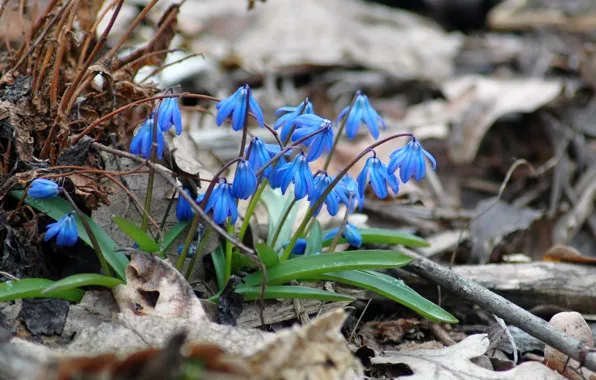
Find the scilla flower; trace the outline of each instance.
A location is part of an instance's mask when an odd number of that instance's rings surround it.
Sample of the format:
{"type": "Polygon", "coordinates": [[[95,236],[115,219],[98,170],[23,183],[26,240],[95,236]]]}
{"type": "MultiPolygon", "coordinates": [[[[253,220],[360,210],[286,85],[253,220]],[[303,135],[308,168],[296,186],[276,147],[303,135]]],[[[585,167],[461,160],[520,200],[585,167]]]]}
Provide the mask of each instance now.
{"type": "Polygon", "coordinates": [[[292,162],[287,164],[282,168],[280,168],[281,173],[278,174],[282,176],[281,181],[281,189],[284,195],[290,182],[294,183],[294,190],[295,198],[299,200],[303,198],[313,190],[313,176],[308,164],[307,157],[302,153],[298,153],[292,162]]]}
{"type": "MultiPolygon", "coordinates": [[[[272,158],[281,151],[278,145],[270,144],[265,144],[261,138],[256,137],[251,140],[251,143],[244,153],[249,155],[247,159],[249,164],[254,172],[256,172],[272,158]]],[[[272,170],[272,165],[269,165],[263,172],[264,176],[268,179],[272,170]]],[[[276,166],[278,167],[285,163],[285,159],[281,156],[276,166]]],[[[290,155],[292,151],[288,151],[285,155],[290,155]]]]}
{"type": "Polygon", "coordinates": [[[182,120],[178,102],[176,98],[165,98],[160,104],[158,111],[158,125],[159,129],[163,132],[167,132],[173,124],[175,127],[176,135],[180,135],[182,131],[182,120]]]}
{"type": "Polygon", "coordinates": [[[387,168],[377,157],[373,156],[368,158],[364,167],[357,178],[358,186],[360,197],[364,197],[364,192],[368,183],[371,183],[373,190],[379,199],[385,199],[388,195],[387,185],[391,188],[394,194],[397,194],[399,190],[399,185],[396,175],[388,173],[387,168]]]}
{"type": "Polygon", "coordinates": [[[264,127],[264,120],[262,112],[258,104],[252,95],[250,88],[247,84],[238,88],[238,90],[231,96],[220,101],[217,105],[218,113],[216,117],[216,122],[218,126],[221,126],[225,120],[231,115],[232,117],[232,128],[236,131],[241,130],[244,126],[246,116],[248,111],[247,108],[247,96],[248,98],[248,106],[250,110],[254,115],[258,123],[262,127],[264,127]]]}
{"type": "Polygon", "coordinates": [[[340,180],[337,185],[335,189],[340,199],[340,203],[342,203],[348,207],[350,214],[354,209],[357,202],[361,211],[364,203],[364,198],[359,195],[357,182],[348,174],[345,174],[340,180]]]}
{"type": "Polygon", "coordinates": [[[238,163],[232,187],[232,194],[235,198],[244,199],[248,199],[255,192],[257,185],[257,179],[254,172],[249,164],[246,160],[242,160],[238,163]]]}
{"type": "MultiPolygon", "coordinates": [[[[360,233],[354,225],[347,223],[342,231],[342,235],[349,244],[353,246],[359,248],[362,244],[362,237],[360,233]]],[[[339,231],[339,227],[330,230],[327,234],[324,235],[323,239],[324,241],[329,240],[335,237],[339,231]]]]}
{"type": "Polygon", "coordinates": [[[213,211],[213,219],[216,224],[221,224],[225,222],[228,217],[231,217],[232,224],[236,222],[238,216],[237,207],[231,192],[231,186],[224,180],[216,185],[208,200],[207,204],[205,208],[205,212],[213,211]]]}
{"type": "Polygon", "coordinates": [[[432,155],[429,152],[422,148],[421,144],[413,137],[412,140],[405,146],[391,153],[388,168],[389,173],[394,174],[397,169],[400,168],[400,177],[403,183],[405,183],[413,176],[418,182],[426,175],[426,164],[425,157],[431,161],[433,170],[436,170],[436,161],[432,155]]]}
{"type": "Polygon", "coordinates": [[[30,186],[27,194],[35,198],[50,198],[58,195],[60,188],[55,182],[41,178],[33,180],[30,186]]]}
{"type": "Polygon", "coordinates": [[[337,123],[341,119],[350,111],[347,116],[346,125],[346,133],[348,138],[352,139],[356,136],[361,124],[362,123],[366,124],[370,132],[374,139],[378,139],[379,135],[379,124],[381,124],[385,130],[386,126],[384,121],[370,104],[367,96],[359,92],[358,92],[356,100],[355,100],[351,110],[349,106],[343,109],[337,119],[337,123]]]}
{"type": "MultiPolygon", "coordinates": [[[[315,203],[319,200],[323,193],[329,186],[334,179],[335,178],[326,174],[328,173],[322,173],[315,177],[313,183],[314,184],[313,191],[309,195],[308,199],[311,204],[310,208],[314,207],[315,203]]],[[[332,216],[335,216],[338,211],[340,198],[336,185],[329,193],[325,198],[324,204],[326,205],[328,213],[332,216]]],[[[320,212],[322,205],[315,211],[315,217],[320,212]]]]}
{"type": "Polygon", "coordinates": [[[279,114],[286,112],[276,122],[274,126],[275,130],[281,128],[281,133],[280,135],[281,141],[286,141],[291,131],[294,124],[294,120],[304,112],[304,114],[312,114],[314,113],[312,105],[307,97],[299,106],[295,107],[281,107],[274,113],[279,114]]]}
{"type": "Polygon", "coordinates": [[[63,246],[68,247],[72,246],[77,242],[78,238],[78,234],[76,224],[73,215],[73,211],[63,216],[61,219],[54,223],[49,224],[47,227],[47,231],[44,237],[44,241],[47,241],[55,236],[56,236],[56,242],[58,246],[63,246]]]}
{"type": "Polygon", "coordinates": [[[292,133],[292,141],[296,141],[318,130],[323,129],[323,130],[304,141],[304,143],[309,149],[307,158],[309,162],[317,159],[324,153],[329,153],[333,145],[333,130],[331,121],[312,114],[306,114],[297,117],[294,122],[298,128],[292,133]]]}
{"type": "MultiPolygon", "coordinates": [[[[130,145],[130,152],[134,154],[140,155],[145,158],[149,158],[151,152],[151,148],[153,140],[154,118],[154,114],[143,123],[143,124],[136,135],[134,136],[130,145]]],[[[157,134],[156,138],[157,148],[157,156],[160,160],[163,158],[164,146],[164,140],[162,132],[160,128],[157,128],[157,134]]]]}
{"type": "MultiPolygon", "coordinates": [[[[194,218],[194,213],[189,202],[183,196],[179,194],[178,201],[177,199],[176,214],[177,220],[181,222],[184,221],[190,221],[194,218]]],[[[191,194],[188,189],[184,189],[185,192],[190,198],[191,194]]]]}
{"type": "MultiPolygon", "coordinates": [[[[298,238],[291,252],[293,254],[300,255],[304,255],[307,244],[307,240],[302,238],[298,238]]],[[[289,241],[287,241],[283,243],[282,248],[286,248],[289,243],[289,241]]]]}

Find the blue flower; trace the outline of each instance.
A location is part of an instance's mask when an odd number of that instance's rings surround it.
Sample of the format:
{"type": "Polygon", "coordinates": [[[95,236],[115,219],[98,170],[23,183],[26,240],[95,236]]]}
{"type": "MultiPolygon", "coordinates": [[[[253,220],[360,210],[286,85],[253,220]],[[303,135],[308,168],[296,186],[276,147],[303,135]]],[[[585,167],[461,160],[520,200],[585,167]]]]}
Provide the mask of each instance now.
{"type": "Polygon", "coordinates": [[[385,199],[388,195],[387,185],[390,186],[394,194],[397,194],[399,190],[399,185],[396,175],[388,173],[387,168],[378,158],[373,156],[368,158],[364,167],[357,178],[359,194],[363,199],[366,185],[370,182],[375,193],[379,199],[385,199]],[[370,180],[369,177],[369,172],[370,174],[370,180]]]}
{"type": "Polygon", "coordinates": [[[218,126],[221,126],[225,120],[232,114],[232,128],[236,131],[243,129],[245,121],[247,109],[247,95],[248,97],[248,106],[250,110],[254,115],[258,123],[262,127],[264,127],[264,120],[262,112],[259,106],[253,96],[249,86],[245,85],[238,88],[238,89],[234,94],[227,98],[220,101],[217,105],[218,113],[216,117],[216,122],[218,126]]]}
{"type": "Polygon", "coordinates": [[[55,223],[52,223],[47,226],[47,230],[44,237],[44,241],[47,241],[53,237],[57,235],[56,241],[57,245],[62,246],[69,247],[74,245],[78,241],[78,236],[76,224],[72,213],[68,213],[55,223]]]}
{"type": "Polygon", "coordinates": [[[299,106],[295,107],[282,107],[276,110],[276,114],[286,113],[278,119],[274,125],[275,130],[282,128],[280,136],[281,141],[286,141],[291,131],[294,124],[294,120],[304,111],[304,114],[312,114],[314,113],[312,105],[307,97],[299,106]]]}
{"type": "Polygon", "coordinates": [[[339,195],[340,203],[343,203],[348,208],[350,213],[354,211],[357,202],[361,211],[364,203],[364,197],[360,197],[358,190],[358,184],[349,174],[345,174],[340,180],[336,186],[335,189],[339,195]]]}
{"type": "Polygon", "coordinates": [[[309,148],[308,157],[308,162],[313,161],[320,157],[325,152],[330,152],[333,144],[333,130],[331,121],[312,114],[306,114],[297,117],[294,122],[298,128],[292,133],[292,141],[296,141],[320,129],[325,128],[321,131],[303,142],[309,148]]]}
{"type": "MultiPolygon", "coordinates": [[[[180,194],[177,201],[176,214],[177,220],[181,222],[184,221],[190,221],[194,218],[194,213],[189,202],[180,194]]],[[[184,191],[188,196],[192,196],[188,189],[184,189],[184,191]]]]}
{"type": "Polygon", "coordinates": [[[391,153],[388,168],[389,173],[394,174],[397,169],[400,168],[400,177],[403,183],[406,183],[413,175],[418,182],[426,175],[426,167],[425,156],[431,161],[433,170],[436,170],[436,161],[432,155],[429,152],[422,148],[421,144],[413,137],[412,140],[405,146],[391,153]]]}
{"type": "Polygon", "coordinates": [[[216,224],[221,224],[225,222],[228,217],[231,217],[232,223],[236,222],[238,216],[237,207],[232,195],[231,188],[233,187],[224,180],[216,185],[209,198],[205,208],[205,212],[213,211],[213,219],[216,224]]]}
{"type": "Polygon", "coordinates": [[[235,198],[244,199],[248,199],[255,192],[257,185],[257,179],[254,172],[249,164],[246,160],[242,160],[238,163],[232,187],[232,194],[235,198]]]}
{"type": "MultiPolygon", "coordinates": [[[[300,255],[304,255],[307,244],[307,240],[302,238],[298,238],[291,252],[293,254],[300,255]]],[[[285,248],[289,243],[289,241],[283,243],[282,247],[285,248]]]]}
{"type": "Polygon", "coordinates": [[[175,127],[176,135],[180,135],[182,131],[182,120],[178,102],[176,98],[165,98],[160,104],[158,111],[158,125],[159,129],[163,132],[167,132],[173,124],[175,127]]]}
{"type": "MultiPolygon", "coordinates": [[[[195,255],[197,248],[197,243],[193,242],[191,242],[189,246],[189,249],[187,253],[187,258],[191,258],[195,255]]],[[[180,255],[181,255],[184,248],[184,244],[182,245],[180,245],[177,249],[177,254],[180,255]]]]}
{"type": "Polygon", "coordinates": [[[60,188],[55,182],[41,178],[33,180],[30,186],[27,194],[35,198],[50,198],[58,195],[60,188]]]}
{"type": "MultiPolygon", "coordinates": [[[[143,123],[143,124],[137,134],[134,136],[130,145],[130,152],[134,154],[139,154],[145,158],[149,158],[151,152],[151,148],[153,140],[153,136],[154,114],[143,123]]],[[[157,156],[159,159],[163,159],[164,144],[164,140],[162,132],[160,128],[157,128],[157,156]]]]}
{"type": "MultiPolygon", "coordinates": [[[[251,168],[255,173],[272,158],[281,151],[280,146],[273,144],[265,144],[262,138],[254,137],[245,152],[248,156],[247,160],[251,168]]],[[[269,178],[272,169],[272,165],[270,165],[264,169],[263,174],[265,178],[269,178]]],[[[277,168],[286,162],[282,156],[277,163],[277,168]]],[[[292,154],[289,150],[285,155],[292,154]]]]}
{"type": "MultiPolygon", "coordinates": [[[[379,135],[379,122],[386,130],[386,126],[384,121],[370,104],[366,95],[359,92],[350,112],[347,116],[346,125],[346,133],[348,138],[352,139],[356,136],[361,124],[362,123],[366,124],[370,132],[374,139],[378,139],[379,135]]],[[[337,122],[344,117],[350,108],[349,106],[344,108],[338,117],[337,122]]]]}
{"type": "Polygon", "coordinates": [[[294,190],[295,198],[299,200],[303,198],[313,190],[313,176],[308,164],[307,157],[302,153],[298,153],[292,162],[287,164],[282,168],[280,168],[282,178],[281,179],[281,190],[284,195],[290,182],[294,183],[294,190]]]}
{"type": "MultiPolygon", "coordinates": [[[[348,222],[343,229],[342,235],[349,244],[355,247],[359,248],[362,244],[362,237],[360,233],[355,226],[348,222]]],[[[338,227],[331,230],[323,236],[323,241],[329,240],[335,237],[339,231],[339,227],[338,227]]]]}
{"type": "MultiPolygon", "coordinates": [[[[309,200],[311,204],[310,208],[314,207],[315,203],[319,200],[323,193],[329,186],[334,179],[334,177],[328,175],[324,172],[314,178],[314,185],[313,190],[309,196],[308,200],[309,200]]],[[[337,186],[335,186],[329,193],[326,197],[324,203],[326,205],[328,213],[332,216],[335,216],[337,214],[339,207],[340,196],[337,190],[337,186]]],[[[320,212],[322,205],[315,211],[315,217],[320,212]]]]}

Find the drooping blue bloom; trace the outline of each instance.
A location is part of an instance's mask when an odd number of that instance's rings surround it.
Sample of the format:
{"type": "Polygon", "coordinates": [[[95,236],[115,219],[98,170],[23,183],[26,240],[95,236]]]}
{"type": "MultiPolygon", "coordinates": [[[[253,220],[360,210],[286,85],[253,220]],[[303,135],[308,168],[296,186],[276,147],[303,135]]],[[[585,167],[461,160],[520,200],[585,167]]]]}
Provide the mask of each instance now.
{"type": "MultiPolygon", "coordinates": [[[[313,185],[314,183],[313,190],[309,195],[308,199],[310,202],[310,207],[312,208],[320,198],[323,194],[323,193],[329,186],[334,179],[334,177],[328,175],[328,174],[324,172],[314,178],[313,185]]],[[[326,205],[328,213],[332,216],[336,215],[339,207],[340,197],[337,186],[335,186],[325,198],[324,203],[326,205]]],[[[322,207],[322,203],[321,205],[315,212],[315,217],[319,213],[322,207]]]]}
{"type": "MultiPolygon", "coordinates": [[[[385,130],[386,126],[384,121],[370,104],[367,96],[359,92],[351,110],[347,116],[345,127],[348,138],[352,139],[356,136],[361,124],[362,123],[366,124],[370,132],[374,139],[378,139],[379,135],[379,124],[381,124],[385,130]]],[[[337,119],[337,122],[344,117],[350,108],[349,106],[342,110],[337,119]]]]}
{"type": "Polygon", "coordinates": [[[329,153],[333,145],[333,130],[331,121],[320,117],[314,114],[305,114],[294,119],[294,122],[298,128],[292,133],[292,141],[296,141],[320,129],[324,128],[322,131],[314,135],[303,142],[309,148],[308,155],[308,162],[313,161],[320,157],[324,152],[329,153]]]}
{"type": "MultiPolygon", "coordinates": [[[[303,255],[305,251],[307,244],[307,240],[302,238],[298,238],[291,252],[293,254],[299,255],[303,255]]],[[[289,241],[287,241],[282,244],[282,247],[285,249],[289,243],[289,241]]]]}
{"type": "MultiPolygon", "coordinates": [[[[193,242],[191,242],[189,246],[189,249],[187,253],[187,258],[191,258],[195,255],[197,248],[197,243],[193,242]]],[[[184,248],[184,244],[182,245],[180,245],[177,249],[177,254],[180,255],[181,255],[184,248]]]]}
{"type": "Polygon", "coordinates": [[[247,111],[247,95],[248,97],[248,107],[255,117],[260,127],[264,127],[264,120],[262,112],[258,104],[253,96],[249,86],[246,83],[246,85],[239,87],[235,93],[229,97],[220,101],[217,105],[218,113],[216,117],[216,122],[218,126],[221,126],[225,120],[232,114],[232,128],[236,131],[243,129],[247,111]]]}
{"type": "Polygon", "coordinates": [[[276,110],[276,114],[286,113],[278,119],[274,125],[275,130],[282,128],[280,136],[281,141],[285,142],[287,139],[291,131],[294,124],[294,120],[304,112],[304,114],[313,114],[314,112],[312,105],[307,97],[299,106],[295,107],[282,107],[276,110]]]}
{"type": "Polygon", "coordinates": [[[232,194],[235,198],[244,199],[248,199],[255,192],[257,185],[257,179],[254,172],[251,167],[248,161],[242,160],[238,163],[232,187],[232,194]]]}
{"type": "Polygon", "coordinates": [[[44,237],[44,241],[47,241],[55,236],[57,245],[67,247],[73,246],[78,240],[78,234],[76,224],[72,212],[65,215],[56,222],[51,224],[47,225],[47,230],[44,237]]]}
{"type": "MultiPolygon", "coordinates": [[[[362,237],[360,233],[355,226],[350,223],[346,223],[346,224],[342,232],[342,235],[350,245],[359,248],[362,244],[362,237]]],[[[335,237],[339,231],[339,227],[338,227],[331,230],[323,236],[323,241],[331,239],[335,237]]]]}
{"type": "Polygon", "coordinates": [[[368,158],[364,167],[357,178],[358,186],[360,197],[364,198],[364,192],[368,183],[371,183],[373,190],[379,199],[385,199],[388,195],[387,185],[391,188],[394,194],[397,194],[399,190],[399,184],[397,178],[394,174],[389,174],[386,166],[378,158],[373,156],[368,158]]]}
{"type": "MultiPolygon", "coordinates": [[[[194,213],[189,202],[181,195],[179,194],[178,201],[177,199],[176,214],[177,220],[181,222],[184,221],[191,221],[194,217],[194,213]]],[[[190,198],[191,194],[188,189],[184,189],[185,192],[190,198]]]]}
{"type": "Polygon", "coordinates": [[[208,200],[205,208],[205,212],[213,211],[213,219],[216,224],[221,224],[225,222],[228,217],[231,217],[232,223],[236,222],[238,216],[237,207],[232,195],[232,186],[228,184],[224,179],[223,181],[217,184],[211,194],[208,200]]]}
{"type": "Polygon", "coordinates": [[[294,183],[294,190],[295,198],[299,200],[303,198],[313,190],[313,176],[308,164],[307,156],[302,153],[297,154],[292,162],[287,164],[282,168],[280,168],[281,172],[281,190],[284,195],[290,182],[294,183]]]}
{"type": "MultiPolygon", "coordinates": [[[[255,173],[277,154],[279,154],[281,150],[279,146],[275,144],[265,144],[261,138],[254,137],[244,153],[249,155],[247,159],[251,168],[255,173]]],[[[269,178],[272,169],[272,165],[270,165],[264,169],[263,174],[265,178],[269,178]]],[[[283,156],[278,159],[276,167],[279,167],[286,162],[283,156]]],[[[284,156],[292,154],[289,150],[284,156]]]]}
{"type": "Polygon", "coordinates": [[[339,196],[340,201],[339,202],[344,204],[348,208],[350,213],[354,211],[357,202],[359,206],[359,210],[362,210],[364,203],[364,197],[360,197],[358,190],[358,184],[349,174],[345,174],[340,180],[336,186],[336,190],[339,196]]]}
{"type": "Polygon", "coordinates": [[[35,198],[50,198],[58,195],[60,188],[56,183],[47,179],[40,178],[33,180],[30,186],[27,194],[35,198]]]}
{"type": "Polygon", "coordinates": [[[431,161],[433,170],[436,170],[436,161],[432,155],[429,152],[422,148],[421,144],[413,137],[412,140],[405,146],[391,153],[388,168],[389,173],[394,174],[397,169],[400,168],[400,177],[403,183],[405,183],[413,176],[418,182],[426,175],[426,164],[425,157],[431,161]]]}
{"type": "MultiPolygon", "coordinates": [[[[153,140],[153,136],[154,114],[143,123],[143,124],[136,135],[134,136],[130,145],[130,152],[134,154],[140,155],[145,158],[149,158],[151,152],[151,148],[153,140]]],[[[165,147],[163,133],[160,128],[157,128],[157,137],[156,141],[157,145],[157,156],[159,159],[163,159],[164,145],[165,147]]]]}
{"type": "Polygon", "coordinates": [[[158,125],[159,129],[163,132],[167,132],[173,124],[175,127],[176,135],[180,135],[182,131],[182,120],[178,102],[176,98],[165,98],[160,104],[158,111],[158,125]]]}
{"type": "Polygon", "coordinates": [[[283,181],[284,174],[289,165],[287,164],[279,165],[279,163],[271,173],[269,177],[269,186],[273,189],[281,188],[283,181]]]}

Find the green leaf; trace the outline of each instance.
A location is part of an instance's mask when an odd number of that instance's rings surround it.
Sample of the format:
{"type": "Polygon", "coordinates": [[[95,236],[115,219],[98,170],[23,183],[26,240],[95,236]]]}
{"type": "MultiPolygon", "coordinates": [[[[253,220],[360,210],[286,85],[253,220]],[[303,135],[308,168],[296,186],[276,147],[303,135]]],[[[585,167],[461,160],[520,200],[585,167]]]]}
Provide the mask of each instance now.
{"type": "Polygon", "coordinates": [[[81,300],[85,292],[79,289],[58,290],[50,292],[46,294],[42,294],[43,290],[53,285],[55,282],[47,279],[37,278],[27,278],[18,280],[8,281],[0,284],[0,302],[5,302],[18,299],[27,298],[37,298],[41,297],[52,298],[60,298],[77,302],[81,300]]]}
{"type": "Polygon", "coordinates": [[[255,249],[258,255],[267,267],[271,267],[277,265],[279,262],[279,258],[275,250],[264,243],[255,243],[255,249]]]}
{"type": "Polygon", "coordinates": [[[238,271],[241,267],[256,267],[257,265],[253,262],[246,256],[245,255],[238,252],[233,252],[232,255],[232,273],[234,273],[238,271]]]}
{"type": "Polygon", "coordinates": [[[163,253],[167,252],[172,244],[181,233],[186,229],[189,224],[188,222],[179,222],[166,233],[164,237],[164,244],[163,253]]]}
{"type": "MultiPolygon", "coordinates": [[[[279,189],[274,190],[269,187],[266,187],[260,199],[266,207],[268,215],[268,236],[267,245],[271,246],[274,235],[279,225],[280,220],[285,213],[288,207],[292,205],[294,198],[293,191],[288,191],[286,196],[282,195],[279,189]]],[[[292,228],[300,207],[294,205],[284,223],[277,240],[274,248],[276,251],[281,247],[283,243],[289,240],[292,232],[292,228]]]]}
{"type": "MultiPolygon", "coordinates": [[[[115,252],[116,244],[91,218],[85,216],[98,242],[104,256],[109,265],[110,265],[121,279],[125,279],[125,269],[129,262],[125,255],[121,252],[115,252]]],[[[66,214],[72,211],[72,207],[69,202],[59,197],[40,199],[27,196],[24,201],[31,206],[46,214],[57,221],[66,214]]],[[[78,215],[74,215],[79,236],[86,244],[92,247],[92,244],[78,215]]],[[[21,190],[15,190],[10,193],[15,198],[20,199],[25,192],[21,190]]]]}
{"type": "MultiPolygon", "coordinates": [[[[362,269],[391,268],[404,266],[411,262],[413,259],[400,252],[384,250],[370,250],[368,251],[354,251],[330,253],[298,258],[284,261],[277,265],[268,269],[267,274],[268,284],[274,285],[282,284],[291,280],[307,279],[326,272],[362,269]]],[[[258,271],[244,278],[244,283],[238,287],[253,287],[261,284],[262,278],[262,272],[258,271]]]]}
{"type": "MultiPolygon", "coordinates": [[[[264,293],[264,299],[313,299],[325,301],[346,301],[351,302],[355,301],[355,298],[348,295],[330,292],[321,289],[298,286],[268,286],[264,293]]],[[[242,288],[236,289],[236,293],[244,295],[244,300],[256,300],[260,299],[261,287],[257,285],[256,287],[242,288]]],[[[218,295],[208,299],[213,302],[217,302],[218,295]]]]}
{"type": "Polygon", "coordinates": [[[224,251],[220,243],[211,254],[216,274],[218,285],[219,290],[222,290],[225,286],[225,277],[226,267],[224,251]]]}
{"type": "Polygon", "coordinates": [[[411,309],[430,320],[436,322],[456,323],[459,321],[445,310],[423,297],[399,280],[379,272],[358,270],[356,271],[350,271],[326,273],[312,277],[309,280],[320,280],[333,281],[347,284],[366,289],[384,296],[393,300],[411,309]]]}
{"type": "Polygon", "coordinates": [[[109,288],[113,288],[117,285],[125,284],[125,282],[119,279],[98,274],[90,273],[78,274],[70,276],[56,282],[52,285],[44,289],[41,293],[43,296],[56,291],[62,291],[74,289],[84,286],[101,286],[109,288]]]}
{"type": "Polygon", "coordinates": [[[321,253],[323,246],[323,237],[321,228],[320,224],[316,218],[314,221],[309,235],[307,240],[307,244],[305,250],[304,256],[310,256],[316,253],[321,253]]]}
{"type": "MultiPolygon", "coordinates": [[[[425,240],[415,235],[400,231],[374,228],[357,228],[362,237],[363,243],[376,244],[402,245],[408,247],[427,247],[431,245],[425,240]]],[[[323,242],[324,247],[330,246],[333,239],[333,236],[323,242]]],[[[341,237],[338,243],[346,243],[345,239],[341,237]]]]}
{"type": "Polygon", "coordinates": [[[132,222],[128,220],[118,216],[114,216],[113,219],[114,222],[121,230],[138,244],[140,250],[151,253],[156,253],[159,249],[158,244],[140,228],[132,222]]]}

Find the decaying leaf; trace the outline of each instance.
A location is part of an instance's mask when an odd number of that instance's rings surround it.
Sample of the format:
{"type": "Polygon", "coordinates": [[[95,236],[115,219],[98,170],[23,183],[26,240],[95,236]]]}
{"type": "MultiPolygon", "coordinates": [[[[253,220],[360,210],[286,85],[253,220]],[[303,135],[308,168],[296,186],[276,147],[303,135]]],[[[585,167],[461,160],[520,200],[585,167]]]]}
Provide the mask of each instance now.
{"type": "Polygon", "coordinates": [[[559,262],[567,262],[581,264],[589,264],[593,265],[596,264],[596,258],[592,257],[586,257],[582,255],[579,251],[572,247],[564,245],[555,245],[545,253],[544,257],[544,261],[559,262]]]}
{"type": "Polygon", "coordinates": [[[490,344],[486,334],[476,334],[468,337],[454,346],[433,350],[421,350],[390,352],[385,352],[381,357],[371,358],[372,365],[406,365],[415,373],[407,379],[419,380],[484,379],[514,380],[525,379],[563,380],[562,376],[542,364],[535,362],[527,362],[515,368],[505,372],[492,372],[474,364],[469,360],[484,355],[490,344]]]}
{"type": "MultiPolygon", "coordinates": [[[[576,380],[585,379],[596,380],[596,373],[581,367],[578,361],[571,359],[566,355],[557,350],[552,347],[547,345],[544,352],[545,360],[545,364],[549,367],[564,375],[568,379],[576,380]]],[[[561,312],[552,317],[549,323],[563,331],[567,334],[583,342],[593,349],[594,343],[592,332],[590,327],[580,313],[574,312],[561,312]]]]}

